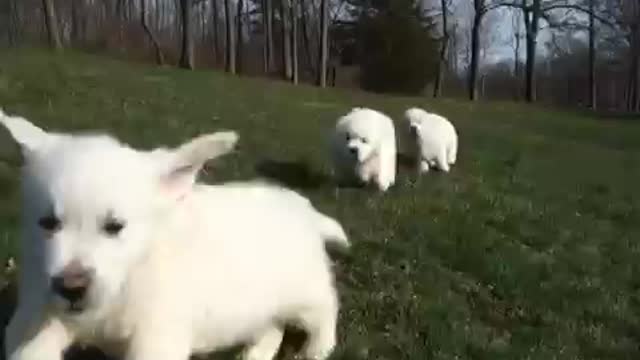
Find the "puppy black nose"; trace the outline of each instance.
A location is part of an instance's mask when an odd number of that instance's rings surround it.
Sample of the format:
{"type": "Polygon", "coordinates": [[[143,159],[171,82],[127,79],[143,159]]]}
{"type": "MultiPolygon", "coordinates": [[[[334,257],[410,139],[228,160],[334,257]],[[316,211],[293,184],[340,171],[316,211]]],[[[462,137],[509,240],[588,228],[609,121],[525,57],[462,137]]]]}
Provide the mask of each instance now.
{"type": "Polygon", "coordinates": [[[354,155],[357,154],[358,150],[356,149],[358,148],[353,147],[349,148],[350,153],[354,155]]]}
{"type": "Polygon", "coordinates": [[[83,299],[87,292],[92,280],[92,273],[77,262],[72,262],[62,270],[60,274],[52,278],[52,282],[51,285],[53,292],[57,294],[71,303],[76,303],[83,299]]]}

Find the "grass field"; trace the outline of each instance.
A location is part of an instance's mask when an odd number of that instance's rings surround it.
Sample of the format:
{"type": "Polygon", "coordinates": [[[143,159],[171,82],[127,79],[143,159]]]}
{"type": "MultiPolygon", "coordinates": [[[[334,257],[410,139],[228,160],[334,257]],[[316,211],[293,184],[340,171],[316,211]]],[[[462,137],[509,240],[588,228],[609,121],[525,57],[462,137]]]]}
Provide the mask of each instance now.
{"type": "MultiPolygon", "coordinates": [[[[505,103],[477,104],[447,100],[389,97],[338,90],[321,90],[197,71],[151,68],[79,54],[50,55],[40,51],[14,51],[0,56],[0,105],[11,113],[18,113],[47,128],[61,130],[104,129],[140,148],[161,144],[175,145],[198,133],[224,128],[240,131],[240,151],[212,165],[206,179],[215,181],[270,175],[306,194],[324,211],[336,216],[345,226],[354,244],[351,254],[336,257],[342,304],[337,359],[638,359],[640,353],[640,122],[599,119],[505,103]],[[398,120],[405,107],[419,105],[444,114],[459,128],[461,147],[458,165],[447,175],[433,172],[420,179],[403,167],[396,187],[384,196],[364,189],[337,189],[330,180],[325,137],[337,117],[357,105],[381,109],[398,120]]],[[[19,210],[15,162],[0,163],[0,261],[14,254],[19,210]]],[[[0,148],[10,148],[3,137],[0,148]]]]}

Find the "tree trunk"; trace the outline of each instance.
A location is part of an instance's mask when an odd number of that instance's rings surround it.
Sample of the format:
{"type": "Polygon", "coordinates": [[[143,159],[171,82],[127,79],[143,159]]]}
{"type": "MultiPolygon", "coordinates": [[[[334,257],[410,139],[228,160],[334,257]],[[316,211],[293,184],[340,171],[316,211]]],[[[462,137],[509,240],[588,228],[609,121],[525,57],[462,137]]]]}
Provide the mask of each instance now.
{"type": "Polygon", "coordinates": [[[9,5],[8,22],[8,41],[10,46],[17,46],[17,28],[18,24],[15,20],[16,11],[16,7],[15,0],[9,0],[8,7],[9,5]]]}
{"type": "Polygon", "coordinates": [[[596,56],[596,45],[595,40],[596,34],[594,10],[595,12],[595,0],[589,0],[589,11],[590,9],[589,18],[589,72],[588,77],[589,85],[588,83],[589,91],[589,107],[593,110],[597,110],[597,101],[596,56]]]}
{"type": "Polygon", "coordinates": [[[627,107],[629,111],[636,112],[640,112],[640,23],[632,27],[631,32],[629,37],[631,46],[629,50],[630,62],[629,70],[628,91],[627,107]]]}
{"type": "Polygon", "coordinates": [[[214,60],[217,65],[220,55],[221,51],[220,40],[220,35],[219,37],[220,31],[218,19],[219,20],[218,0],[211,0],[212,22],[212,29],[214,56],[214,60]]]}
{"type": "Polygon", "coordinates": [[[303,42],[307,61],[311,74],[315,74],[316,71],[314,66],[310,43],[310,36],[308,26],[307,17],[307,13],[306,4],[304,0],[299,0],[299,4],[301,8],[301,21],[303,37],[303,42]]]}
{"type": "Polygon", "coordinates": [[[451,32],[449,49],[454,49],[450,54],[449,58],[450,64],[449,66],[453,74],[458,74],[459,64],[458,40],[457,24],[454,22],[452,26],[452,30],[451,32]]]}
{"type": "Polygon", "coordinates": [[[526,87],[525,91],[526,101],[530,103],[536,101],[536,61],[537,37],[539,28],[540,6],[540,0],[533,0],[533,5],[530,12],[525,12],[526,26],[526,87]]]}
{"type": "Polygon", "coordinates": [[[448,63],[447,59],[448,55],[449,38],[448,27],[448,13],[447,0],[441,0],[442,22],[442,37],[440,49],[438,69],[435,80],[434,87],[433,97],[436,98],[440,97],[442,94],[442,88],[446,71],[446,68],[448,63]]]}
{"type": "Polygon", "coordinates": [[[79,44],[80,40],[80,37],[83,32],[81,28],[81,23],[82,19],[80,14],[81,10],[80,8],[80,4],[83,0],[71,0],[70,7],[71,5],[71,28],[70,35],[72,44],[75,45],[79,44]]]}
{"type": "Polygon", "coordinates": [[[482,21],[484,0],[474,0],[475,14],[472,28],[471,41],[471,58],[468,77],[468,96],[471,101],[476,101],[478,97],[477,81],[478,73],[480,49],[480,30],[482,21]]]}
{"type": "Polygon", "coordinates": [[[159,3],[159,0],[153,0],[153,5],[154,13],[151,18],[152,18],[152,25],[150,26],[154,31],[161,32],[161,11],[159,3]]]}
{"type": "Polygon", "coordinates": [[[181,0],[182,33],[182,45],[180,63],[180,67],[187,69],[194,69],[193,38],[193,26],[191,13],[192,7],[192,0],[181,0]]]}
{"type": "Polygon", "coordinates": [[[273,26],[273,7],[272,0],[264,0],[264,15],[263,13],[265,24],[265,48],[266,46],[265,73],[269,74],[272,72],[275,66],[274,53],[273,26]]]}
{"type": "Polygon", "coordinates": [[[9,40],[9,44],[12,46],[17,46],[20,41],[22,37],[23,27],[23,22],[21,18],[20,11],[19,0],[9,0],[9,40]]]}
{"type": "Polygon", "coordinates": [[[236,21],[237,28],[236,29],[236,55],[237,71],[240,72],[242,67],[243,57],[243,38],[242,33],[243,23],[243,19],[242,15],[244,10],[244,0],[237,0],[236,21]]]}
{"type": "Polygon", "coordinates": [[[151,42],[154,48],[156,60],[157,65],[164,65],[165,61],[164,59],[164,55],[160,46],[153,32],[148,25],[147,20],[147,0],[140,0],[140,18],[142,27],[145,33],[151,42]]]}
{"type": "Polygon", "coordinates": [[[640,61],[636,58],[635,81],[635,104],[633,110],[635,113],[640,112],[640,65],[639,67],[640,61]]]}
{"type": "Polygon", "coordinates": [[[329,7],[329,0],[321,0],[320,9],[320,39],[318,55],[318,64],[317,85],[323,88],[326,87],[328,58],[328,47],[329,7]]]}
{"type": "Polygon", "coordinates": [[[126,18],[127,24],[133,19],[133,15],[135,12],[135,0],[130,0],[127,2],[127,6],[126,10],[127,10],[126,14],[126,18]]]}
{"type": "Polygon", "coordinates": [[[299,4],[298,0],[292,0],[290,15],[291,14],[292,31],[291,36],[291,46],[292,50],[291,52],[292,72],[292,82],[297,85],[299,81],[298,43],[298,14],[299,4]]]}
{"type": "Polygon", "coordinates": [[[263,43],[262,49],[263,51],[262,57],[263,63],[263,74],[267,74],[269,70],[269,66],[268,59],[270,50],[268,46],[267,26],[266,15],[267,12],[266,7],[266,0],[261,0],[262,15],[263,37],[262,39],[263,43]]]}
{"type": "Polygon", "coordinates": [[[121,51],[124,38],[124,14],[125,0],[117,0],[115,10],[115,16],[117,24],[118,30],[118,45],[121,51]]]}
{"type": "Polygon", "coordinates": [[[629,112],[638,111],[640,100],[640,93],[639,95],[640,87],[640,60],[637,53],[633,46],[630,50],[631,54],[631,63],[629,69],[629,75],[627,87],[627,108],[629,112]]]}
{"type": "Polygon", "coordinates": [[[236,51],[234,31],[233,24],[232,4],[231,0],[224,0],[225,10],[226,39],[226,71],[232,74],[236,74],[236,51]]]}
{"type": "Polygon", "coordinates": [[[291,49],[291,23],[290,19],[291,7],[291,0],[281,0],[280,12],[282,23],[282,55],[283,74],[285,79],[290,80],[292,79],[292,72],[291,49]]]}
{"type": "Polygon", "coordinates": [[[61,50],[62,46],[58,29],[58,25],[54,7],[53,0],[43,0],[45,24],[47,30],[50,47],[56,50],[61,50]]]}
{"type": "Polygon", "coordinates": [[[199,10],[200,16],[200,26],[201,40],[201,44],[205,44],[207,39],[206,15],[205,13],[206,7],[206,3],[202,2],[199,10]]]}
{"type": "Polygon", "coordinates": [[[521,95],[520,80],[521,82],[520,55],[520,49],[521,45],[520,32],[516,32],[515,37],[514,60],[514,77],[515,81],[514,94],[516,100],[519,100],[521,95]]]}

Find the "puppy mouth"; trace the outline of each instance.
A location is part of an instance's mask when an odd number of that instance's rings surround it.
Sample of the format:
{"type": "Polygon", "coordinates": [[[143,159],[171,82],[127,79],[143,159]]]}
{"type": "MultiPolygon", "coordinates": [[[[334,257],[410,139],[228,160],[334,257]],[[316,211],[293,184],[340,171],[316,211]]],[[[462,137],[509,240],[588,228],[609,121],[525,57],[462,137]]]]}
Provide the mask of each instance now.
{"type": "Polygon", "coordinates": [[[66,312],[70,314],[75,315],[79,314],[85,311],[87,305],[83,302],[75,302],[73,303],[69,303],[66,312]]]}
{"type": "Polygon", "coordinates": [[[347,148],[347,154],[353,158],[357,159],[359,158],[360,150],[359,152],[357,148],[347,148]]]}
{"type": "Polygon", "coordinates": [[[79,315],[83,313],[88,309],[89,305],[88,301],[86,299],[82,299],[77,301],[72,302],[61,297],[54,295],[54,307],[62,314],[71,316],[75,316],[79,315]]]}

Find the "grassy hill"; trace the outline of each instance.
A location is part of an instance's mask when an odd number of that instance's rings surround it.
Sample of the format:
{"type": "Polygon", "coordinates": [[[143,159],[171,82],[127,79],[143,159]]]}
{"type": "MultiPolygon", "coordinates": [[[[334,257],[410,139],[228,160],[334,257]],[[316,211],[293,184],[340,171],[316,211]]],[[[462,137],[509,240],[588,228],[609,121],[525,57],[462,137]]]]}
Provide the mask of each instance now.
{"type": "MultiPolygon", "coordinates": [[[[326,90],[234,77],[202,71],[150,68],[69,52],[59,55],[24,50],[0,55],[0,105],[9,112],[20,114],[51,130],[105,129],[135,146],[174,145],[198,133],[225,128],[241,132],[240,151],[212,165],[206,179],[216,181],[270,175],[308,195],[320,209],[336,216],[345,225],[354,245],[350,255],[336,257],[342,304],[337,359],[627,359],[640,357],[640,123],[591,118],[506,103],[476,104],[448,100],[390,97],[338,90],[326,90]],[[397,186],[384,196],[364,189],[337,189],[330,180],[325,138],[336,118],[354,106],[367,106],[382,110],[398,120],[403,110],[416,104],[447,115],[458,128],[461,140],[459,163],[448,176],[433,172],[419,179],[402,167],[397,186]]],[[[14,254],[17,235],[18,195],[16,166],[10,161],[0,165],[0,261],[14,254]]]]}

